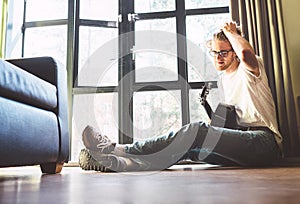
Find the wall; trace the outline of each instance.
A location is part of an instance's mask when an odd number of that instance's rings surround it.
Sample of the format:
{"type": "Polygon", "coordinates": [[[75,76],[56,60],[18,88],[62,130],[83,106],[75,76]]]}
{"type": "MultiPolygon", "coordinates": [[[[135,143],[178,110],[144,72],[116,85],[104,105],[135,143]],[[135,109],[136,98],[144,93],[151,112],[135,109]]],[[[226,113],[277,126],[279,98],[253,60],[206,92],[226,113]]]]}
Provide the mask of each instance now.
{"type": "Polygon", "coordinates": [[[299,35],[300,31],[300,20],[299,22],[300,14],[299,10],[300,6],[300,1],[298,0],[281,0],[282,7],[285,32],[287,43],[289,62],[291,70],[291,73],[293,89],[295,98],[295,103],[297,107],[298,125],[298,131],[300,134],[300,111],[298,105],[297,97],[300,97],[300,39],[299,35]]]}

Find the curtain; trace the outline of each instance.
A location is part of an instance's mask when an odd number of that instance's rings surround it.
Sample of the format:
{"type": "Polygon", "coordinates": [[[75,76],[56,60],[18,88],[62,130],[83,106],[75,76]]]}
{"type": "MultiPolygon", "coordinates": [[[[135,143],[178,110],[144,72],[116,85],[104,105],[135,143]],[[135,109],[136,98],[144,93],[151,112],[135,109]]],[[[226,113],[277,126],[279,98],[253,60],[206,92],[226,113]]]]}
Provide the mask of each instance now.
{"type": "Polygon", "coordinates": [[[268,76],[270,85],[277,108],[277,114],[280,131],[284,139],[283,147],[285,156],[299,156],[300,145],[297,127],[297,123],[295,103],[291,81],[291,74],[288,59],[281,8],[281,0],[231,0],[231,10],[232,20],[237,22],[241,27],[246,39],[248,39],[257,54],[263,58],[268,76]]]}
{"type": "Polygon", "coordinates": [[[5,46],[6,30],[7,13],[8,1],[9,0],[2,0],[2,2],[0,2],[1,6],[1,13],[0,30],[0,58],[4,58],[5,46]]]}

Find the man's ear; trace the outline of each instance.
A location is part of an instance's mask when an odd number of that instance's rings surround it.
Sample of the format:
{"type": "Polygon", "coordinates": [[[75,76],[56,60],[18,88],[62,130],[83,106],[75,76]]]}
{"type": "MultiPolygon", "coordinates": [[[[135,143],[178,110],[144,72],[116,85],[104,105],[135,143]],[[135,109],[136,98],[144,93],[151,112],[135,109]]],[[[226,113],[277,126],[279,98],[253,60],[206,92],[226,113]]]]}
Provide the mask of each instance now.
{"type": "Polygon", "coordinates": [[[206,47],[210,49],[212,48],[212,40],[208,40],[206,43],[206,47]]]}
{"type": "Polygon", "coordinates": [[[237,61],[240,62],[240,60],[234,50],[233,54],[234,52],[234,56],[237,61]]]}

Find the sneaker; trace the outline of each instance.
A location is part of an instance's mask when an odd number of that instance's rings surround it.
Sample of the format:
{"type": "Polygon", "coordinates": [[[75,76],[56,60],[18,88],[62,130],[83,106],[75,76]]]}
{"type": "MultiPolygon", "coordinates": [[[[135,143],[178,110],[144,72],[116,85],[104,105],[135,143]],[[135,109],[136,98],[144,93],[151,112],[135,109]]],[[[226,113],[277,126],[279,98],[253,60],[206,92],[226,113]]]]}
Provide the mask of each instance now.
{"type": "Polygon", "coordinates": [[[89,151],[90,156],[97,162],[102,165],[105,169],[101,168],[101,171],[125,172],[141,171],[160,170],[162,170],[161,169],[154,166],[148,161],[144,159],[131,155],[126,157],[122,156],[118,156],[112,153],[113,154],[102,154],[98,152],[89,151]]]}
{"type": "Polygon", "coordinates": [[[87,149],[82,149],[79,156],[79,166],[84,170],[91,170],[105,172],[121,172],[126,171],[126,163],[125,159],[122,158],[112,154],[101,154],[97,152],[92,152],[87,149]]]}
{"type": "Polygon", "coordinates": [[[102,153],[107,154],[111,153],[114,149],[115,147],[115,143],[112,143],[110,139],[105,135],[102,135],[96,130],[92,127],[91,126],[87,126],[84,130],[82,134],[82,139],[84,144],[86,148],[90,150],[95,151],[102,153]]]}
{"type": "Polygon", "coordinates": [[[105,172],[111,172],[113,171],[109,169],[102,165],[93,158],[87,149],[82,149],[79,155],[79,166],[84,170],[91,170],[105,172]]]}

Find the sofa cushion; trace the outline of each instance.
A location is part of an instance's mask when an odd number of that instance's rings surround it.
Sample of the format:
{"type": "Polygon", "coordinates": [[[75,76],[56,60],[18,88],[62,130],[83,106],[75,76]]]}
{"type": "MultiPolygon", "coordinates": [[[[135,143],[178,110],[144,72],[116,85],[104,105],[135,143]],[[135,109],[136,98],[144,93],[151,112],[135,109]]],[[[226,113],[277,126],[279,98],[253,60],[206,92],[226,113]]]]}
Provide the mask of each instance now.
{"type": "Polygon", "coordinates": [[[57,91],[55,86],[33,75],[10,63],[4,60],[0,60],[0,96],[1,96],[24,103],[48,110],[52,110],[57,107],[57,91]]]}

